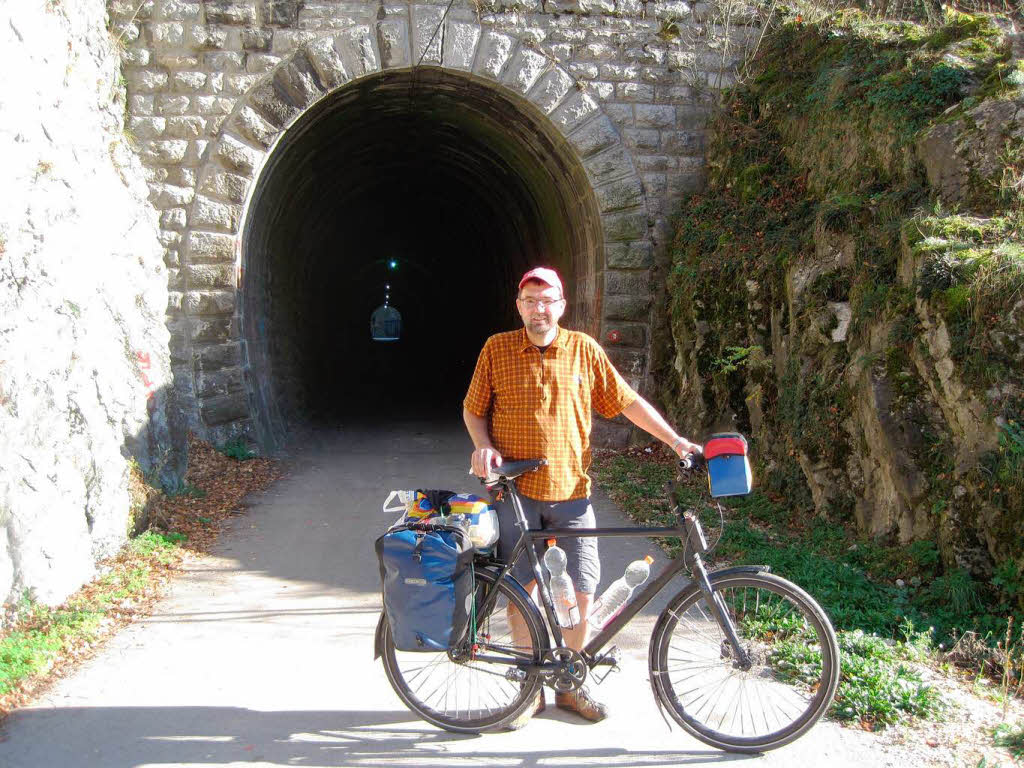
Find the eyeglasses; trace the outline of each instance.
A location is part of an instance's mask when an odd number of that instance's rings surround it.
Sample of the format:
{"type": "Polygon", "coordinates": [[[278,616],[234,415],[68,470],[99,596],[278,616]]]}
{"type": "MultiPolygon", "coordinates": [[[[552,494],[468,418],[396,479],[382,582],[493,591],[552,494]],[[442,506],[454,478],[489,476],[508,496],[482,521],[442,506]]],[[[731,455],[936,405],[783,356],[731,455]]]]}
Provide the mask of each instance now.
{"type": "Polygon", "coordinates": [[[526,308],[530,310],[545,309],[555,304],[561,303],[564,299],[543,299],[525,298],[520,300],[526,308]]]}

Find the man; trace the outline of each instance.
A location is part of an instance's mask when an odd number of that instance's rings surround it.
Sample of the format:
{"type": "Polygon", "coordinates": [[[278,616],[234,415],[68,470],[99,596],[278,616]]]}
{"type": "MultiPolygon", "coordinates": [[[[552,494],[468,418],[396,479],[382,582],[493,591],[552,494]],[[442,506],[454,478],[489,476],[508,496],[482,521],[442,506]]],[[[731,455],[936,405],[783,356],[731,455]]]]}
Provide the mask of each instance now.
{"type": "MultiPolygon", "coordinates": [[[[561,280],[553,269],[541,267],[528,271],[520,281],[516,304],[525,328],[489,337],[483,348],[464,402],[463,418],[475,448],[471,458],[473,473],[484,478],[492,466],[500,466],[503,459],[547,458],[548,465],[517,480],[531,528],[595,527],[595,517],[589,501],[592,409],[608,419],[623,413],[629,420],[669,446],[680,456],[699,451],[701,447],[676,434],[655,409],[626,384],[598,343],[589,335],[559,327],[566,306],[561,280]]],[[[579,651],[586,643],[587,617],[600,576],[597,538],[561,539],[560,543],[568,558],[568,574],[573,578],[582,623],[563,632],[566,644],[579,651]]],[[[578,692],[556,694],[556,704],[593,722],[607,717],[607,708],[582,688],[578,692]]],[[[499,552],[509,553],[520,536],[509,501],[497,503],[500,526],[499,552]]],[[[513,573],[532,594],[536,586],[529,563],[520,560],[513,573]]],[[[544,710],[543,690],[534,705],[509,727],[521,727],[532,715],[544,710]]]]}

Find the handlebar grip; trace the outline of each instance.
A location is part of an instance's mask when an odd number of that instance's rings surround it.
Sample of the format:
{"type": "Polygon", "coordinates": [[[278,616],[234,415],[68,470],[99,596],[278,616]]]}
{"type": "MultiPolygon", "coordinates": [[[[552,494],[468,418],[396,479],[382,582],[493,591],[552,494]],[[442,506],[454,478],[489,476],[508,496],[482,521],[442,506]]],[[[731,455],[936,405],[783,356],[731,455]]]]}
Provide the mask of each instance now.
{"type": "Polygon", "coordinates": [[[689,472],[704,469],[706,466],[706,461],[703,454],[691,453],[679,461],[678,465],[681,471],[689,472]]]}

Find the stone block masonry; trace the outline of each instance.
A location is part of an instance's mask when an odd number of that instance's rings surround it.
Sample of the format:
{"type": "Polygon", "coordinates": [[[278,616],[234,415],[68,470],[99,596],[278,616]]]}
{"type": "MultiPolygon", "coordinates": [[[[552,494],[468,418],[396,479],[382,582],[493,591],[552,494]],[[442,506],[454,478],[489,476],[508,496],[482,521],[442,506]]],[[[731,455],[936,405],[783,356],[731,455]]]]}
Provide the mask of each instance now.
{"type": "Polygon", "coordinates": [[[510,7],[492,2],[456,2],[445,19],[446,2],[397,3],[315,0],[108,0],[109,26],[125,45],[123,71],[128,94],[127,113],[149,181],[151,204],[160,211],[166,265],[173,271],[168,318],[174,334],[176,388],[184,395],[192,427],[206,437],[220,440],[253,431],[244,387],[210,387],[206,360],[213,354],[226,380],[244,381],[245,354],[223,355],[224,346],[243,346],[238,323],[214,322],[237,315],[242,302],[222,299],[238,287],[239,243],[247,196],[279,134],[315,102],[370,74],[419,64],[467,73],[526,100],[547,117],[573,148],[593,189],[604,230],[603,258],[582,281],[594,286],[596,329],[629,379],[642,389],[648,389],[652,312],[652,272],[666,253],[668,221],[680,192],[699,188],[703,182],[703,123],[709,96],[693,84],[680,62],[697,61],[706,51],[683,50],[684,40],[701,40],[707,15],[683,2],[524,2],[510,7]],[[688,34],[662,34],[666,20],[688,34]]]}

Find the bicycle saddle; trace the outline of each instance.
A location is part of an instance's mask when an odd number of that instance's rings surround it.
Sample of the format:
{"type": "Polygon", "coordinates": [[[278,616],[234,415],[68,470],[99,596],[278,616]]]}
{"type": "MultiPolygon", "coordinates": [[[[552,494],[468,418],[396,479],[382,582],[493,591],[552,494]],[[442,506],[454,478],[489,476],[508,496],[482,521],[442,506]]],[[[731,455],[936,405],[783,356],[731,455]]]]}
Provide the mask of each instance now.
{"type": "Polygon", "coordinates": [[[514,479],[522,475],[536,470],[543,466],[547,466],[547,459],[532,459],[513,461],[504,461],[500,467],[492,467],[487,477],[484,481],[486,485],[492,485],[502,480],[507,480],[514,479]]]}

